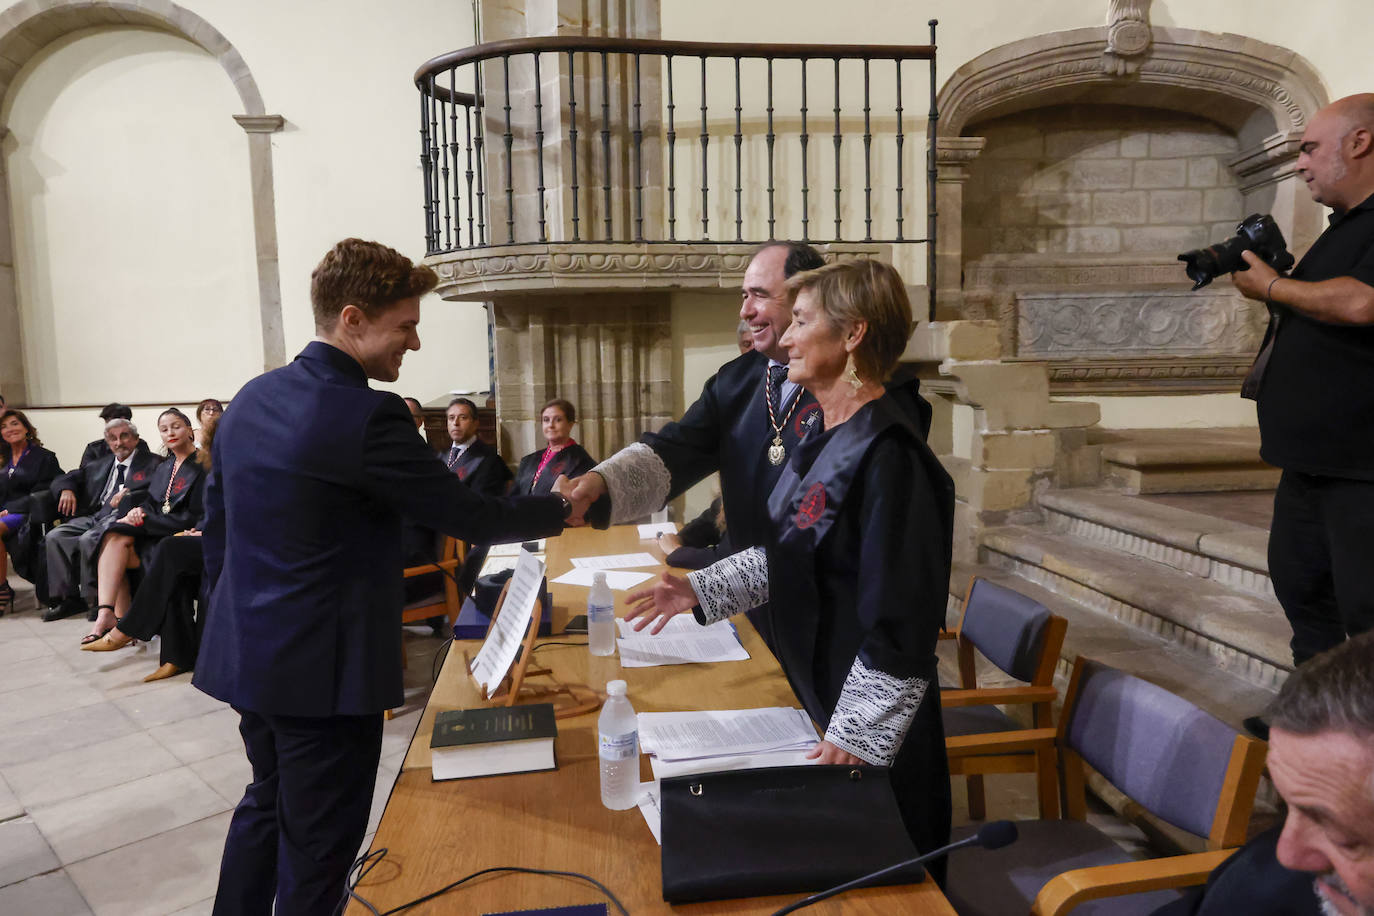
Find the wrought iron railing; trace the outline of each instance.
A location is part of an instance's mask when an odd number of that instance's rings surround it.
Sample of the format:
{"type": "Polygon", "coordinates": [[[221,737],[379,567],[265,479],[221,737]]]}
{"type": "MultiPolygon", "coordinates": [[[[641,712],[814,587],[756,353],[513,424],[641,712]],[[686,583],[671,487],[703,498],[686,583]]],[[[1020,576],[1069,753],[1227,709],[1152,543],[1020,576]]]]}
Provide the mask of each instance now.
{"type": "Polygon", "coordinates": [[[434,58],[417,71],[426,242],[430,254],[529,242],[757,243],[780,237],[818,242],[927,243],[927,281],[933,289],[935,217],[935,20],[930,21],[930,45],[895,46],[710,43],[587,37],[532,38],[487,43],[434,58]],[[911,236],[907,214],[915,196],[907,186],[908,158],[914,159],[902,97],[920,77],[908,63],[928,61],[929,108],[925,128],[925,237],[911,236]],[[830,156],[813,148],[828,134],[830,156]],[[861,147],[854,143],[862,114],[861,147]],[[818,119],[813,106],[829,110],[818,119]]]}

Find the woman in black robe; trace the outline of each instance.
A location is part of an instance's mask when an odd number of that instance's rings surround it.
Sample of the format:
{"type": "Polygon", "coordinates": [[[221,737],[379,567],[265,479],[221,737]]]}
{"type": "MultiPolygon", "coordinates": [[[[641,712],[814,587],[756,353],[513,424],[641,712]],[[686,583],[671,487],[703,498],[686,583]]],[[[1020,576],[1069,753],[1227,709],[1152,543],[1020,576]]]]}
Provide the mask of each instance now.
{"type": "MultiPolygon", "coordinates": [[[[14,592],[6,580],[9,570],[9,555],[23,539],[16,537],[31,515],[33,492],[45,489],[63,472],[54,453],[43,447],[36,430],[22,411],[11,408],[0,411],[0,614],[9,612],[13,608],[14,592]]],[[[17,558],[22,575],[26,573],[25,562],[30,558],[27,553],[17,558]]]]}
{"type": "Polygon", "coordinates": [[[631,595],[631,617],[664,618],[692,607],[699,621],[706,624],[768,601],[774,650],[800,702],[826,733],[810,756],[822,763],[887,765],[906,827],[919,850],[929,851],[947,842],[951,816],[948,768],[939,705],[935,650],[946,604],[952,540],[953,484],[926,443],[913,391],[882,386],[895,367],[914,325],[902,278],[888,265],[861,259],[827,266],[792,278],[793,322],[782,339],[789,355],[789,376],[816,397],[823,417],[786,458],[787,464],[768,501],[773,529],[766,548],[742,551],[683,579],[665,573],[653,588],[631,595]]]}
{"type": "Polygon", "coordinates": [[[572,403],[559,397],[546,403],[541,411],[541,429],[546,442],[545,448],[525,456],[518,466],[511,495],[548,494],[559,475],[571,478],[581,476],[595,466],[596,460],[571,438],[571,429],[576,421],[576,411],[572,403]]]}

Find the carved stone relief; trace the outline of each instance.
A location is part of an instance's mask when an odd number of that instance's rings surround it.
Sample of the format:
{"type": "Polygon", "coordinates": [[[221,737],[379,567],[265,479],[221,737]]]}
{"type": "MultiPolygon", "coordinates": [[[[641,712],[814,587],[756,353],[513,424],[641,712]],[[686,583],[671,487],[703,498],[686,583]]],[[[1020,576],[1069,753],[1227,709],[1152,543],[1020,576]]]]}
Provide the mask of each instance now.
{"type": "Polygon", "coordinates": [[[1258,348],[1267,316],[1265,309],[1229,290],[1203,291],[1139,290],[1114,292],[1063,292],[1023,293],[1016,295],[1018,357],[1101,357],[1236,354],[1251,354],[1258,348]]]}
{"type": "Polygon", "coordinates": [[[1142,57],[1149,48],[1152,38],[1148,16],[1150,0],[1109,0],[1106,48],[1103,55],[1103,71],[1114,76],[1124,76],[1134,73],[1138,68],[1142,57]]]}

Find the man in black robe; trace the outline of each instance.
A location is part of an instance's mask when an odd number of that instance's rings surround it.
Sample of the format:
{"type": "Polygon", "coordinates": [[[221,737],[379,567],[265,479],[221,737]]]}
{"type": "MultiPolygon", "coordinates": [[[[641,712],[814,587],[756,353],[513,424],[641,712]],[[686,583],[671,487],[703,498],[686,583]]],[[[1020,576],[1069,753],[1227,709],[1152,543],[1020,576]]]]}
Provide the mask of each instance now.
{"type": "MultiPolygon", "coordinates": [[[[713,472],[719,472],[729,540],[736,550],[765,545],[770,527],[766,501],[789,455],[820,408],[799,385],[786,381],[787,353],[779,344],[791,321],[791,304],[784,285],[793,274],[822,266],[825,260],[809,244],[772,241],[755,253],[744,275],[740,316],[748,327],[754,348],[721,367],[681,419],[644,436],[577,479],[569,495],[577,511],[585,508],[587,521],[600,528],[649,515],[713,472]]],[[[772,644],[763,607],[750,612],[750,618],[767,643],[772,644]]]]}

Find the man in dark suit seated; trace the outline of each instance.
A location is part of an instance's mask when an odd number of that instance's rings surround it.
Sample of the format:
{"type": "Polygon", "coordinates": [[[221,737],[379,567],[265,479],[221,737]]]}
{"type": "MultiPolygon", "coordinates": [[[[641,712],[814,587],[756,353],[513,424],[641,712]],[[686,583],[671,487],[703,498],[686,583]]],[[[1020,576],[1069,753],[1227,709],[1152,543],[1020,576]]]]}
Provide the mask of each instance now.
{"type": "Polygon", "coordinates": [[[148,478],[160,460],[140,437],[134,424],[127,417],[107,420],[102,446],[106,454],[56,479],[51,486],[59,516],[65,520],[50,531],[44,539],[51,607],[43,614],[43,620],[52,621],[83,613],[94,619],[96,588],[95,552],[105,531],[117,514],[116,507],[128,490],[147,486],[148,478]]]}
{"type": "Polygon", "coordinates": [[[445,458],[446,465],[471,488],[486,495],[498,496],[506,494],[513,476],[511,471],[492,446],[478,437],[478,421],[476,404],[467,398],[458,397],[449,402],[446,415],[448,431],[452,444],[445,458]]]}
{"type": "MultiPolygon", "coordinates": [[[[111,448],[106,438],[102,437],[87,444],[79,461],[78,468],[83,468],[91,462],[101,459],[111,453],[111,448]]],[[[113,401],[103,407],[99,414],[102,420],[107,426],[110,421],[115,419],[132,420],[132,410],[127,406],[113,401]]]]}
{"type": "Polygon", "coordinates": [[[1213,872],[1204,889],[1157,911],[1155,916],[1300,916],[1319,913],[1358,916],[1374,913],[1374,634],[1364,633],[1296,667],[1270,708],[1269,774],[1287,809],[1281,831],[1275,828],[1254,838],[1213,872]]]}
{"type": "Polygon", "coordinates": [[[418,349],[419,298],[438,283],[434,272],[375,242],[347,238],[328,252],[312,274],[311,293],[317,336],[291,364],[258,377],[242,388],[217,429],[206,499],[204,546],[210,608],[193,684],[236,709],[253,776],[228,828],[214,912],[220,914],[282,914],[333,914],[344,894],[346,874],[364,836],[380,753],[383,711],[403,702],[401,658],[402,518],[462,539],[482,541],[534,538],[559,534],[572,506],[561,496],[495,499],[475,493],[445,468],[419,434],[400,396],[369,388],[367,378],[396,381],[405,352],[418,349]]]}

